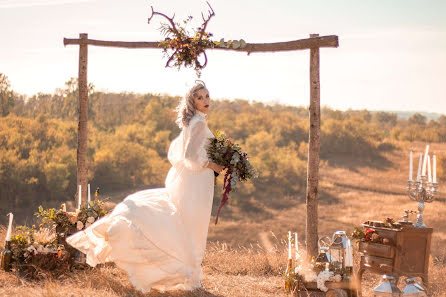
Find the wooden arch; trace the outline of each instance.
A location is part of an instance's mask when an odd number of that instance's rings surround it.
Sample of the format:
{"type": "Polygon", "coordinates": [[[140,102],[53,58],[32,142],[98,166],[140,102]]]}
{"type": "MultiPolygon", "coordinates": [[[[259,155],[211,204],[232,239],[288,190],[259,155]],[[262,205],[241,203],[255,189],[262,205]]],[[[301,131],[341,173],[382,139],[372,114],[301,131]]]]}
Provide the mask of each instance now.
{"type": "MultiPolygon", "coordinates": [[[[284,42],[268,43],[247,43],[246,47],[237,49],[216,47],[212,50],[227,50],[251,53],[258,52],[270,52],[303,50],[310,49],[310,95],[309,118],[310,123],[309,134],[309,142],[307,172],[306,203],[307,208],[306,212],[307,216],[306,221],[306,233],[307,251],[310,256],[317,256],[318,252],[318,191],[319,169],[320,137],[320,67],[319,48],[324,47],[338,47],[338,36],[334,35],[326,36],[319,36],[319,34],[310,34],[310,38],[284,42]]],[[[161,49],[158,42],[136,42],[108,41],[88,39],[88,34],[82,32],[78,39],[70,39],[64,38],[63,45],[79,45],[79,71],[78,75],[79,91],[79,111],[78,134],[77,165],[77,185],[81,185],[82,191],[82,197],[87,197],[87,170],[86,161],[88,126],[87,127],[88,115],[88,107],[87,103],[88,97],[87,69],[88,61],[88,45],[108,47],[133,48],[144,48],[161,49]]]]}

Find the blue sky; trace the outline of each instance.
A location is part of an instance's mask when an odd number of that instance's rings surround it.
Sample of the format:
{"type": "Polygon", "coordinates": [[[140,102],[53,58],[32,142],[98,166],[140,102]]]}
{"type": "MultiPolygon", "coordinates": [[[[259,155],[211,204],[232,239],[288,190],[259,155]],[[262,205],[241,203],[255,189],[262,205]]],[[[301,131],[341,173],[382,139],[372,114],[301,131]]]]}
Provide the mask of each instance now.
{"type": "MultiPolygon", "coordinates": [[[[249,42],[268,42],[294,40],[308,37],[310,33],[339,36],[340,48],[321,49],[321,103],[336,109],[407,110],[446,113],[446,98],[444,89],[446,82],[446,1],[279,1],[258,0],[254,1],[210,1],[216,13],[207,28],[217,39],[243,39],[249,42]]],[[[88,33],[91,39],[134,41],[157,41],[163,38],[158,29],[163,18],[155,17],[151,24],[147,24],[151,6],[169,15],[176,13],[175,20],[183,20],[188,14],[195,17],[194,27],[200,25],[200,12],[207,12],[206,1],[180,1],[166,0],[148,1],[130,0],[124,1],[108,0],[0,0],[0,71],[8,76],[15,91],[30,95],[39,92],[53,92],[57,88],[62,88],[69,78],[77,76],[78,60],[78,46],[63,46],[63,38],[77,38],[80,33],[88,33]]],[[[213,98],[238,98],[303,106],[309,103],[309,51],[278,53],[250,54],[221,51],[208,51],[208,66],[203,72],[202,78],[207,84],[213,98]]],[[[136,50],[89,47],[89,79],[98,90],[166,93],[181,96],[195,81],[195,71],[188,69],[180,70],[163,68],[166,61],[160,50],[142,49],[136,50]]]]}

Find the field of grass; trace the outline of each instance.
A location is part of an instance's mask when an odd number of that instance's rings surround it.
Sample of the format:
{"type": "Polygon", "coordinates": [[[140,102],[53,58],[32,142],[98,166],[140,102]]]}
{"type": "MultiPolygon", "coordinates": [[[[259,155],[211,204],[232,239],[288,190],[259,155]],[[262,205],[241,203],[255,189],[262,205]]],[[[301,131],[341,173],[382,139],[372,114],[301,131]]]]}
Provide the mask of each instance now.
{"type": "MultiPolygon", "coordinates": [[[[261,203],[257,201],[252,211],[242,212],[233,205],[224,210],[217,226],[213,224],[213,217],[209,230],[208,243],[203,264],[204,277],[202,289],[191,292],[176,292],[162,293],[154,291],[149,294],[144,295],[133,289],[124,272],[110,264],[98,269],[74,272],[59,279],[50,279],[38,282],[30,281],[11,274],[0,272],[0,296],[194,296],[285,296],[281,274],[286,264],[286,234],[288,230],[297,231],[300,239],[304,241],[305,219],[305,196],[300,197],[274,197],[269,201],[261,203]]],[[[409,200],[406,191],[406,182],[408,178],[408,150],[413,149],[416,155],[424,150],[424,144],[401,144],[399,149],[383,153],[383,158],[379,160],[360,160],[345,156],[337,156],[322,163],[320,172],[319,221],[319,235],[330,235],[337,230],[350,230],[367,220],[382,220],[389,217],[399,220],[406,209],[416,210],[416,203],[409,200]]],[[[429,296],[435,297],[446,296],[446,284],[443,279],[446,272],[446,203],[444,183],[441,179],[438,199],[427,205],[424,214],[426,225],[434,228],[429,273],[429,296]]],[[[363,296],[372,296],[373,289],[380,281],[379,276],[365,272],[363,280],[363,296]]],[[[446,154],[446,144],[433,144],[430,151],[440,154],[446,154]]],[[[0,240],[4,238],[4,227],[0,233],[0,240]]]]}

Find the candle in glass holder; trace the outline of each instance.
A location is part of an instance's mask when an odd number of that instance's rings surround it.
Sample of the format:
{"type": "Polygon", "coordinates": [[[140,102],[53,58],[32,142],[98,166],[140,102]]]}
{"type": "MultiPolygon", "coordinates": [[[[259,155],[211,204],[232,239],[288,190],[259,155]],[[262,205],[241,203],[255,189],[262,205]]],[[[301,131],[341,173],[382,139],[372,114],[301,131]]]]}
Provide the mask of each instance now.
{"type": "Polygon", "coordinates": [[[297,260],[299,256],[298,253],[298,248],[299,250],[298,243],[298,236],[297,232],[293,233],[295,234],[295,257],[297,260]]]}
{"type": "Polygon", "coordinates": [[[436,155],[433,155],[433,183],[437,183],[436,167],[436,155]]]}
{"type": "Polygon", "coordinates": [[[428,175],[428,182],[432,182],[432,177],[431,168],[430,157],[428,154],[427,159],[428,175]]]}
{"type": "Polygon", "coordinates": [[[417,181],[419,181],[421,177],[421,173],[422,161],[422,153],[420,153],[419,156],[419,162],[417,174],[417,181]]]}
{"type": "Polygon", "coordinates": [[[426,147],[423,163],[422,176],[426,176],[426,171],[427,159],[428,155],[429,145],[426,146],[426,147]]]}
{"type": "Polygon", "coordinates": [[[91,195],[90,190],[90,184],[88,184],[88,192],[87,205],[88,209],[90,206],[91,195]]]}
{"type": "Polygon", "coordinates": [[[9,215],[9,222],[6,236],[5,240],[8,241],[10,241],[11,240],[12,230],[13,214],[11,213],[7,214],[9,215]]]}
{"type": "Polygon", "coordinates": [[[410,162],[409,166],[410,164],[409,169],[409,180],[412,181],[413,173],[413,153],[414,152],[410,151],[410,162]]]}
{"type": "Polygon", "coordinates": [[[79,185],[79,192],[78,196],[79,194],[78,205],[77,209],[80,209],[81,205],[81,199],[82,201],[81,197],[82,199],[81,185],[79,185]]]}
{"type": "Polygon", "coordinates": [[[345,265],[347,267],[353,267],[353,260],[352,245],[351,241],[348,239],[347,238],[346,249],[345,254],[346,252],[345,265]]]}

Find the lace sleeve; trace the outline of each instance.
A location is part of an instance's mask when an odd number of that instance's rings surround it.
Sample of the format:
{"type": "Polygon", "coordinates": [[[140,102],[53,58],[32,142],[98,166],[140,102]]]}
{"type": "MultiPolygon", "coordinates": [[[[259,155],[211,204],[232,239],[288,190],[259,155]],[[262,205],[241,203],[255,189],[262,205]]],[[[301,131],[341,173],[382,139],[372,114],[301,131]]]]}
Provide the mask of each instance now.
{"type": "Polygon", "coordinates": [[[200,171],[205,168],[209,162],[205,146],[207,142],[206,133],[206,123],[202,121],[198,121],[190,127],[191,130],[185,144],[185,153],[184,158],[185,162],[185,166],[189,169],[193,171],[200,171]]]}

